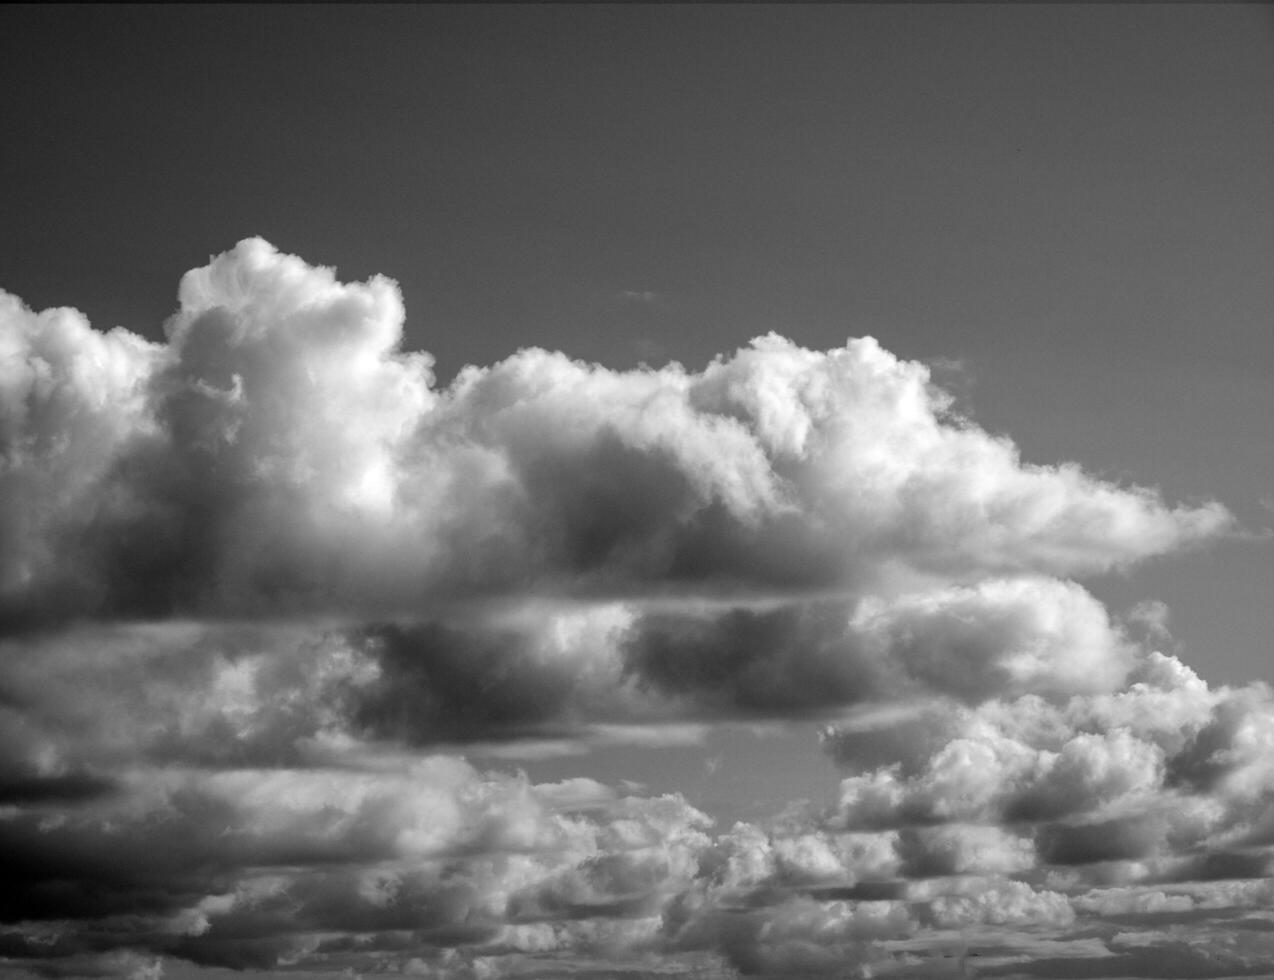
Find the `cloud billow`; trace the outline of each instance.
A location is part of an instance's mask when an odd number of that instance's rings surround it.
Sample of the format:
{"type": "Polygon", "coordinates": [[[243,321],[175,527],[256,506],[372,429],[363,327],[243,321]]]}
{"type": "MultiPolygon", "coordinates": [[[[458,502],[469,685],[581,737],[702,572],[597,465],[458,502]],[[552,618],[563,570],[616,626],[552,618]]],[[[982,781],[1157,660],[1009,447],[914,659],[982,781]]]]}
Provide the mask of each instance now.
{"type": "Polygon", "coordinates": [[[0,293],[0,862],[9,886],[0,904],[0,956],[13,971],[139,976],[174,958],[215,967],[379,970],[488,978],[565,963],[774,975],[856,969],[875,976],[923,976],[957,935],[987,944],[983,970],[1030,972],[1029,963],[1102,961],[1111,975],[1147,975],[1177,945],[1210,950],[1234,973],[1274,956],[1257,938],[1200,940],[1210,916],[1236,915],[1268,899],[1274,700],[1263,686],[1215,689],[1141,638],[1149,604],[1120,621],[1074,579],[1215,539],[1233,524],[1219,503],[1170,506],[1155,491],[1103,482],[1075,467],[1023,464],[1013,444],[958,415],[922,365],[899,360],[869,338],[817,353],[772,334],[705,366],[615,371],[532,347],[438,386],[429,355],[401,350],[404,309],[396,284],[381,276],[353,285],[252,238],[185,275],[163,343],[94,328],[74,309],[35,312],[0,293]],[[822,722],[824,751],[845,770],[834,808],[724,829],[686,798],[577,778],[550,784],[469,762],[470,749],[575,752],[628,739],[658,745],[727,724],[822,722]],[[1131,917],[1146,927],[1140,939],[1115,925],[1131,917]]]}
{"type": "Polygon", "coordinates": [[[963,578],[1018,571],[1067,574],[1112,568],[1216,534],[1230,519],[1218,505],[1168,509],[1149,491],[1101,484],[1071,467],[1022,465],[1012,445],[952,416],[921,365],[897,360],[868,338],[822,354],[771,336],[694,374],[679,367],[618,372],[529,348],[487,369],[467,368],[445,390],[434,387],[429,355],[400,352],[404,308],[395,283],[381,277],[350,286],[253,238],[185,276],[165,344],[150,344],[121,329],[100,336],[73,310],[30,313],[11,297],[4,304],[7,370],[3,380],[6,524],[3,601],[8,618],[38,610],[99,615],[268,614],[314,609],[411,613],[432,599],[467,594],[505,596],[537,591],[629,597],[680,589],[736,594],[818,588],[871,589],[888,568],[963,578]]]}

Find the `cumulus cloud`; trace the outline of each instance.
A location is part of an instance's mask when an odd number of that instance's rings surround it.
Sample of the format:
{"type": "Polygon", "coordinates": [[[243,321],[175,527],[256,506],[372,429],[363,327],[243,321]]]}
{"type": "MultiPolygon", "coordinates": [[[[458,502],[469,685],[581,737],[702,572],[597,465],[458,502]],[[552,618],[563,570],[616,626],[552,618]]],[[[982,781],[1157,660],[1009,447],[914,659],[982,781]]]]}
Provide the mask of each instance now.
{"type": "MultiPolygon", "coordinates": [[[[828,731],[824,747],[857,773],[845,777],[830,826],[849,831],[901,829],[917,838],[934,832],[988,835],[988,841],[1010,832],[1019,849],[989,850],[990,860],[1018,859],[1014,872],[1040,871],[1059,888],[1121,886],[1220,878],[1263,879],[1271,866],[1267,840],[1259,831],[1274,791],[1263,734],[1274,718],[1274,702],[1263,687],[1211,690],[1174,659],[1152,653],[1137,672],[1146,678],[1113,695],[1078,695],[1053,705],[1033,696],[967,708],[953,707],[942,723],[902,729],[912,750],[909,759],[881,764],[859,748],[876,734],[863,728],[828,731]]],[[[937,854],[914,843],[913,873],[936,864],[951,874],[961,870],[950,846],[937,854]]],[[[1087,909],[1105,908],[1106,898],[1089,896],[1087,909]]]]}
{"type": "MultiPolygon", "coordinates": [[[[106,623],[0,638],[6,700],[0,707],[0,799],[106,792],[112,767],[139,762],[207,766],[301,765],[361,756],[364,743],[430,748],[525,743],[529,756],[562,744],[620,740],[644,744],[684,740],[714,721],[830,717],[880,702],[949,697],[974,706],[1036,688],[1055,705],[1076,694],[1095,691],[1091,711],[1135,711],[1118,692],[1134,661],[1134,649],[1091,596],[1065,583],[1028,580],[905,595],[896,601],[784,603],[763,608],[644,609],[632,603],[521,607],[402,622],[289,621],[106,623]]],[[[839,737],[838,753],[906,762],[922,745],[906,721],[856,738],[848,728],[839,737]]],[[[1142,708],[1156,724],[1169,717],[1163,705],[1142,708]]],[[[922,713],[919,724],[936,725],[937,718],[922,713]]]]}
{"type": "Polygon", "coordinates": [[[771,335],[695,374],[679,367],[618,372],[529,348],[489,368],[467,368],[445,390],[434,387],[429,355],[401,352],[403,305],[395,283],[382,277],[351,285],[253,238],[184,276],[165,344],[151,344],[121,329],[101,337],[75,311],[30,312],[11,296],[3,304],[5,505],[4,608],[9,619],[52,610],[145,616],[176,611],[259,613],[313,608],[411,612],[439,595],[557,592],[626,595],[666,591],[681,583],[716,592],[875,586],[888,571],[970,577],[1027,570],[1066,574],[1116,567],[1214,535],[1230,521],[1218,504],[1170,509],[1148,490],[1103,484],[1070,465],[1042,467],[1021,464],[1013,445],[953,416],[922,365],[898,360],[869,338],[817,353],[771,335]]]}
{"type": "Polygon", "coordinates": [[[772,334],[704,366],[616,371],[532,347],[437,385],[429,354],[402,350],[404,305],[392,279],[352,283],[252,238],[185,275],[161,342],[119,328],[103,334],[70,308],[36,312],[0,293],[0,874],[0,968],[23,975],[158,976],[166,964],[459,977],[635,973],[941,975],[984,943],[983,971],[1029,974],[1039,962],[1060,975],[1152,975],[1160,962],[1243,972],[1265,954],[1236,928],[1204,954],[1198,930],[1242,913],[1256,936],[1274,845],[1274,698],[1265,687],[1213,688],[1155,644],[1166,640],[1167,607],[1144,601],[1119,619],[1073,580],[1216,538],[1232,521],[1220,504],[1168,505],[1155,491],[1100,481],[1073,464],[1026,465],[1011,442],[958,415],[923,365],[898,359],[869,338],[814,352],[772,334]],[[702,738],[713,724],[821,722],[824,750],[844,769],[836,805],[724,828],[682,795],[585,774],[549,783],[470,761],[702,738]]]}
{"type": "Polygon", "coordinates": [[[15,814],[0,824],[7,884],[0,909],[27,956],[48,953],[38,924],[54,923],[66,952],[92,951],[105,939],[214,964],[269,966],[292,951],[299,955],[332,932],[387,933],[409,930],[421,944],[440,948],[494,942],[506,924],[557,918],[633,918],[690,877],[708,819],[677,797],[621,798],[601,785],[536,787],[523,777],[481,772],[455,757],[422,758],[401,771],[299,770],[145,771],[126,776],[125,793],[51,818],[45,813],[15,814]]]}

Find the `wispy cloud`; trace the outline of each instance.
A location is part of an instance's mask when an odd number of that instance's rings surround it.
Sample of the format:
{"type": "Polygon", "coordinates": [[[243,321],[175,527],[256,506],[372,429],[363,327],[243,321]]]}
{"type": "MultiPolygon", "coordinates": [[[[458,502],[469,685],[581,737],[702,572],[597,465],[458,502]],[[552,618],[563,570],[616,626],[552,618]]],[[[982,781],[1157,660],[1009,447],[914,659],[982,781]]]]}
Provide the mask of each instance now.
{"type": "Polygon", "coordinates": [[[646,289],[634,290],[627,290],[622,290],[615,294],[617,299],[626,302],[640,304],[651,304],[657,302],[662,298],[661,294],[646,289]]]}

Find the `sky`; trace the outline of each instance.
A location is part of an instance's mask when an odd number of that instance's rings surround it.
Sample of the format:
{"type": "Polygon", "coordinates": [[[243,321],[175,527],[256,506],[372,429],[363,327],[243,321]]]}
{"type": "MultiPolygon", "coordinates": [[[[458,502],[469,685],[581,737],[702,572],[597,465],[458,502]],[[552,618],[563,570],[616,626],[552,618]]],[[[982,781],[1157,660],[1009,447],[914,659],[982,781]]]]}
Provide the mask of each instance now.
{"type": "Polygon", "coordinates": [[[0,9],[0,532],[0,909],[0,976],[207,980],[405,975],[444,978],[795,977],[1208,978],[1274,975],[1273,457],[1268,421],[1274,413],[1274,12],[1264,4],[28,7],[0,9]]]}

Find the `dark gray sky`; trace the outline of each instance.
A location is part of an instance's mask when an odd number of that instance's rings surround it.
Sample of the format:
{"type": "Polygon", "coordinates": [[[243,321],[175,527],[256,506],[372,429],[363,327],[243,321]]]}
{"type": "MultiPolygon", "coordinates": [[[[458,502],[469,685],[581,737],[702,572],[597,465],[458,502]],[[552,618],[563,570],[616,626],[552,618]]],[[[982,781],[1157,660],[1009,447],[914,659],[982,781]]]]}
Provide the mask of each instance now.
{"type": "MultiPolygon", "coordinates": [[[[0,285],[35,309],[74,305],[102,330],[117,324],[159,341],[182,273],[254,234],[351,282],[382,272],[401,283],[407,310],[405,348],[432,352],[443,384],[466,364],[488,364],[533,345],[619,368],[679,361],[694,370],[772,330],[819,351],[869,333],[901,358],[924,360],[984,429],[1011,436],[1032,464],[1073,460],[1106,479],[1159,487],[1168,501],[1222,501],[1246,534],[1083,583],[1117,614],[1148,598],[1167,602],[1180,657],[1212,683],[1274,682],[1274,556],[1262,536],[1274,519],[1274,7],[1256,4],[1054,4],[4,7],[0,12],[0,285]]],[[[739,724],[657,752],[601,743],[590,755],[524,761],[534,780],[621,777],[685,793],[718,816],[760,818],[802,794],[827,803],[834,789],[830,759],[813,751],[817,718],[762,737],[739,724]]]]}

